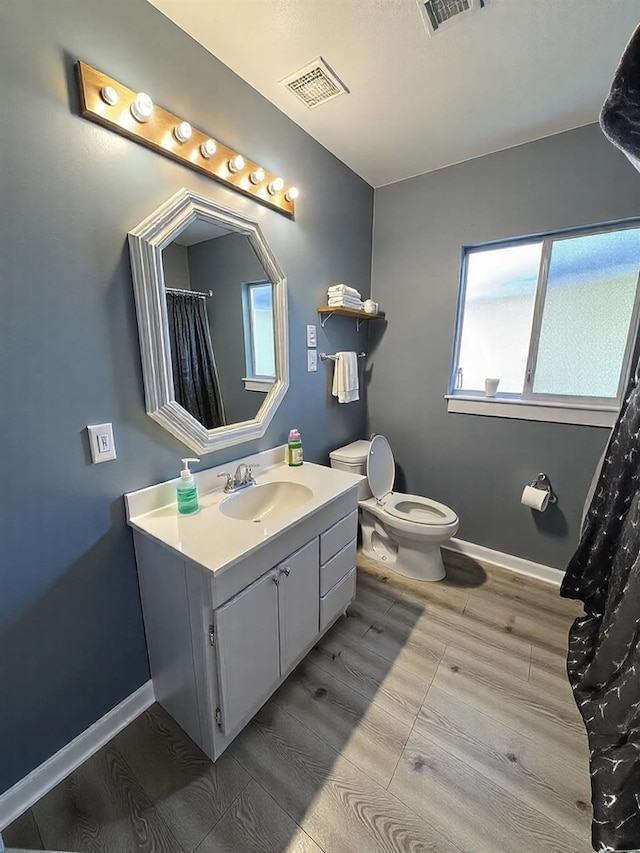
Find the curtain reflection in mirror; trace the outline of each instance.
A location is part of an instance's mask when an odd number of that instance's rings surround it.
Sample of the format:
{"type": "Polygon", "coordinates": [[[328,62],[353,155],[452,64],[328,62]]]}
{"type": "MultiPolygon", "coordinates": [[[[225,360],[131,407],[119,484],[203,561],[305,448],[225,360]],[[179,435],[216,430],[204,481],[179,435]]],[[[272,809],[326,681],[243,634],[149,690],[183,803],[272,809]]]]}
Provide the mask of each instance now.
{"type": "Polygon", "coordinates": [[[209,430],[225,425],[226,421],[209,328],[209,321],[204,300],[185,291],[184,293],[166,292],[175,396],[176,401],[209,430]]]}

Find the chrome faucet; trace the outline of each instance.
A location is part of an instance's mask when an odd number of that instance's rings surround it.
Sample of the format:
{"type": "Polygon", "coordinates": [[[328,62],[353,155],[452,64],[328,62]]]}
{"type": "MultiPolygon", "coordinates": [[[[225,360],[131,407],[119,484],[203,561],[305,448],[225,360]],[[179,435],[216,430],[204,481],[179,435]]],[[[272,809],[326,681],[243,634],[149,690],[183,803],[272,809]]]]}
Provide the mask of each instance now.
{"type": "Polygon", "coordinates": [[[223,490],[227,493],[231,493],[248,486],[255,485],[256,482],[252,473],[252,467],[260,467],[256,464],[249,466],[244,463],[240,463],[237,468],[233,477],[226,471],[219,473],[218,477],[226,476],[227,480],[223,490]]]}
{"type": "Polygon", "coordinates": [[[254,481],[251,473],[251,469],[244,463],[240,463],[236,469],[233,480],[236,488],[252,484],[254,481]]]}

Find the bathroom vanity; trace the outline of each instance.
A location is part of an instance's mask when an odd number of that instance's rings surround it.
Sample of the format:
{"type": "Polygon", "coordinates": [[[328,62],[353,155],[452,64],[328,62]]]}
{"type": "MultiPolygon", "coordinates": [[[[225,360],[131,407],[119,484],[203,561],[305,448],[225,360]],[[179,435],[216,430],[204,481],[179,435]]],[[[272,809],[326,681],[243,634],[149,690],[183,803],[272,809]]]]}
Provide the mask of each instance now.
{"type": "Polygon", "coordinates": [[[144,620],[155,698],[214,762],[280,684],[347,607],[355,595],[358,476],[309,463],[295,469],[286,466],[283,447],[195,474],[200,496],[200,510],[192,516],[178,515],[175,499],[175,480],[125,495],[128,522],[133,529],[144,620]],[[257,466],[256,484],[230,494],[222,491],[221,468],[232,471],[241,461],[257,466]]]}

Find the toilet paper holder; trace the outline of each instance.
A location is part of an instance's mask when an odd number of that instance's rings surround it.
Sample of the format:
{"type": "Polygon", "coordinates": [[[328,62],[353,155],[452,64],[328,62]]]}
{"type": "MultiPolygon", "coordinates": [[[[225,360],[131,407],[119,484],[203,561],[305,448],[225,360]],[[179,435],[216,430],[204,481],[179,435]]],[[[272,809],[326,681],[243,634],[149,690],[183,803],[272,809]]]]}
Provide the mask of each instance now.
{"type": "Polygon", "coordinates": [[[536,488],[547,491],[549,495],[548,502],[553,504],[557,503],[558,499],[552,488],[549,478],[546,473],[542,472],[537,475],[537,477],[529,484],[532,488],[536,488]]]}

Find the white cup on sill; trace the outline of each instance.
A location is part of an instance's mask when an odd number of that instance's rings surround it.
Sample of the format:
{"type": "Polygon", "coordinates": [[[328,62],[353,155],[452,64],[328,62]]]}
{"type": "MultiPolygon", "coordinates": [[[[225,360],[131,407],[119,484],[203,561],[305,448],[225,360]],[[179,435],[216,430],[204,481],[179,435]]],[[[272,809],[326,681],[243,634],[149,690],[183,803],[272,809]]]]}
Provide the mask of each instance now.
{"type": "Polygon", "coordinates": [[[499,378],[485,378],[485,396],[492,398],[496,396],[497,391],[499,384],[499,378]]]}

